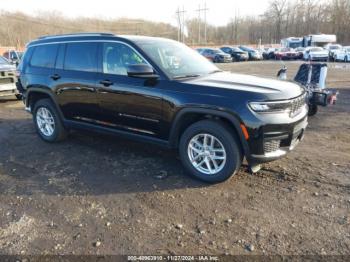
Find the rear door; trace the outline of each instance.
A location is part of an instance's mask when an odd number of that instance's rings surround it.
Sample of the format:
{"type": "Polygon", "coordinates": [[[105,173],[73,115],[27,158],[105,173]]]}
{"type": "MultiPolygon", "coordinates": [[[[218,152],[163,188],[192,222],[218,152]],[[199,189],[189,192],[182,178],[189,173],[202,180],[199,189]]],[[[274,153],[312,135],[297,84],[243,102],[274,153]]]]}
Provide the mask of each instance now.
{"type": "Polygon", "coordinates": [[[62,111],[66,119],[91,123],[95,123],[99,113],[99,108],[96,95],[97,55],[98,57],[98,43],[94,42],[72,42],[60,45],[56,65],[56,69],[54,74],[52,77],[55,86],[54,88],[57,95],[58,101],[62,111]]]}

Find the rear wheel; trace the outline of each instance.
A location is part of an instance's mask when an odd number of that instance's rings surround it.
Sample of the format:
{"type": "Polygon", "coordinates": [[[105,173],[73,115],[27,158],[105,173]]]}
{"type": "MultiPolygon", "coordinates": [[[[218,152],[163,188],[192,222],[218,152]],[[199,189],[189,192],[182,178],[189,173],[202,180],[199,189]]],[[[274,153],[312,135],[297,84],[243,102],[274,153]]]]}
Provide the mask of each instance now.
{"type": "Polygon", "coordinates": [[[67,133],[63,125],[61,120],[55,107],[52,103],[50,99],[42,99],[35,103],[33,113],[33,119],[37,132],[42,139],[47,142],[57,142],[62,140],[66,138],[67,133]]]}
{"type": "Polygon", "coordinates": [[[239,144],[228,127],[219,121],[203,120],[191,125],[183,134],[180,140],[179,150],[181,159],[184,166],[191,175],[206,182],[214,183],[223,181],[236,174],[242,162],[242,155],[239,144]]]}

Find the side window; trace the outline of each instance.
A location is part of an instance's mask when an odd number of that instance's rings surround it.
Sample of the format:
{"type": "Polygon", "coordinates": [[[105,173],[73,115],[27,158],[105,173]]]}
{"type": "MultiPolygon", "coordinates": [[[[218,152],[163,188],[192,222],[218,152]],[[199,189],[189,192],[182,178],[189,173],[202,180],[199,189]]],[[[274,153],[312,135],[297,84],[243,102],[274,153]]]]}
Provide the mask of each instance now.
{"type": "Polygon", "coordinates": [[[68,43],[66,46],[66,52],[65,56],[64,69],[67,70],[82,71],[93,72],[97,72],[97,51],[98,47],[97,43],[90,43],[68,43]]]}
{"type": "Polygon", "coordinates": [[[127,69],[128,65],[139,64],[147,64],[133,49],[126,45],[121,43],[103,43],[103,73],[109,74],[122,75],[127,75],[127,69]]]}
{"type": "Polygon", "coordinates": [[[48,44],[46,45],[36,46],[30,62],[31,66],[40,67],[53,68],[55,64],[56,55],[57,53],[58,45],[54,44],[48,44]]]}

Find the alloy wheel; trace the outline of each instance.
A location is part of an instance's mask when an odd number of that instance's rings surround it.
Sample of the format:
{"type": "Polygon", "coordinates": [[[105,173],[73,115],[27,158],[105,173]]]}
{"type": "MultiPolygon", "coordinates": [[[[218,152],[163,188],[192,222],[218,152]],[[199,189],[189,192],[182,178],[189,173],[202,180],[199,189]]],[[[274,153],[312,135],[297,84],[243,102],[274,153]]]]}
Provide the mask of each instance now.
{"type": "Polygon", "coordinates": [[[226,163],[226,151],[223,145],[220,140],[216,137],[210,134],[204,133],[200,133],[195,136],[189,141],[187,150],[189,159],[194,168],[198,171],[205,174],[210,175],[214,175],[220,172],[224,167],[226,163]]]}
{"type": "Polygon", "coordinates": [[[37,110],[36,115],[36,119],[37,125],[41,133],[47,137],[52,136],[55,130],[55,121],[53,116],[50,111],[46,108],[45,107],[41,107],[37,110]]]}

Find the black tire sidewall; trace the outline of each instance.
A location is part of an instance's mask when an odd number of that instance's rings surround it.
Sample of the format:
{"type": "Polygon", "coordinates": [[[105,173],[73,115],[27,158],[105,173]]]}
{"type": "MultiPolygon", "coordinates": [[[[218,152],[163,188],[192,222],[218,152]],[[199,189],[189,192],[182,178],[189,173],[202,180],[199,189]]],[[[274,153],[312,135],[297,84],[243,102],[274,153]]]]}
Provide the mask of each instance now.
{"type": "Polygon", "coordinates": [[[49,99],[42,99],[44,100],[40,100],[35,104],[33,114],[33,119],[36,130],[39,135],[44,141],[49,142],[54,142],[58,140],[59,138],[61,126],[61,122],[54,107],[49,99]],[[36,115],[39,108],[45,108],[50,111],[50,112],[54,119],[55,125],[54,131],[52,135],[51,136],[47,136],[41,132],[38,126],[36,118],[36,115]]]}
{"type": "Polygon", "coordinates": [[[181,137],[180,142],[179,149],[180,157],[184,166],[189,173],[191,175],[196,178],[209,183],[216,183],[221,182],[227,179],[235,174],[238,170],[241,165],[242,159],[241,151],[238,144],[236,140],[228,130],[229,130],[225,125],[214,121],[208,120],[203,120],[192,125],[185,131],[181,137]],[[227,158],[225,165],[222,170],[218,173],[214,175],[209,175],[202,173],[194,168],[192,164],[189,159],[187,151],[188,147],[188,144],[193,137],[201,133],[205,133],[210,134],[214,136],[220,140],[225,149],[227,158]]]}

